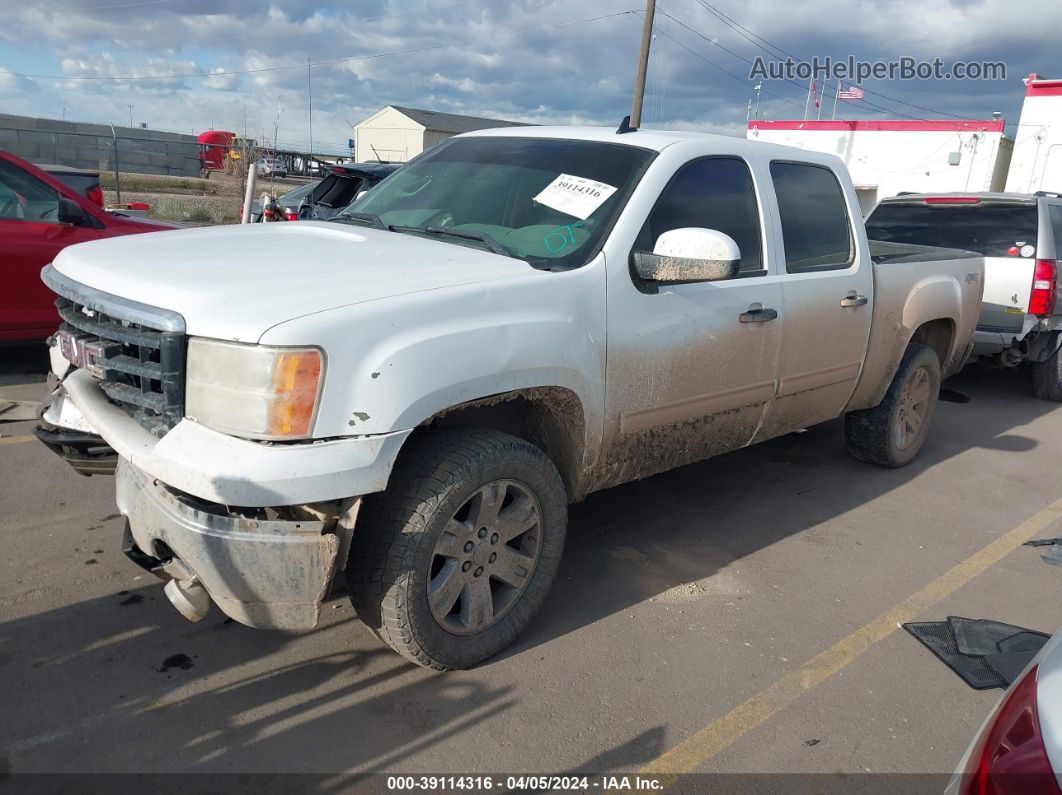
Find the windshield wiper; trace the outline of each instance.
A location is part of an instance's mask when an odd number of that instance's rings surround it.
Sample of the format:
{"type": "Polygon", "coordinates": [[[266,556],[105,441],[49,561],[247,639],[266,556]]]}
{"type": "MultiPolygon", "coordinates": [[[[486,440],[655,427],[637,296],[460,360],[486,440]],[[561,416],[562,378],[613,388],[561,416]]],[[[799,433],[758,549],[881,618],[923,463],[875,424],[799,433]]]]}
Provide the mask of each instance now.
{"type": "Polygon", "coordinates": [[[493,253],[508,257],[512,256],[502,245],[487,233],[459,230],[437,227],[422,227],[389,225],[388,230],[396,232],[417,232],[435,235],[444,235],[477,241],[482,243],[493,253]]]}
{"type": "Polygon", "coordinates": [[[344,212],[336,216],[336,220],[345,219],[351,219],[363,221],[370,223],[374,228],[386,231],[395,231],[384,223],[380,217],[372,213],[356,212],[344,212]]]}

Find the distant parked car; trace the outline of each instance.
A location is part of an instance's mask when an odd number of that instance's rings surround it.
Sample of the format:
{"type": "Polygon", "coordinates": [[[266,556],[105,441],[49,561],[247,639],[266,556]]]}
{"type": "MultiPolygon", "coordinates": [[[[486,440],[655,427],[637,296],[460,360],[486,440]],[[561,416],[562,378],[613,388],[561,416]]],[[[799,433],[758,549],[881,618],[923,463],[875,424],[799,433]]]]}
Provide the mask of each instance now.
{"type": "Polygon", "coordinates": [[[1034,392],[1040,398],[1062,402],[1062,301],[1058,301],[1062,258],[1062,194],[1041,192],[1035,194],[995,193],[904,194],[881,201],[866,220],[868,235],[872,240],[946,247],[975,251],[985,256],[985,280],[983,301],[974,340],[973,356],[990,357],[1009,367],[1029,362],[1034,392]]]}
{"type": "Polygon", "coordinates": [[[0,149],[0,341],[43,339],[58,328],[59,318],[54,304],[55,296],[41,281],[40,272],[64,248],[70,245],[114,236],[182,228],[177,224],[109,213],[102,209],[101,204],[67,183],[62,178],[0,149]]]}
{"type": "MultiPolygon", "coordinates": [[[[354,163],[333,166],[330,174],[320,181],[295,189],[277,198],[280,220],[329,220],[352,202],[361,192],[370,189],[399,168],[399,164],[372,164],[354,163]]],[[[263,220],[260,202],[252,202],[252,223],[263,220]]]]}
{"type": "Polygon", "coordinates": [[[258,176],[263,177],[276,177],[283,178],[287,176],[287,171],[286,167],[279,159],[272,157],[261,157],[257,162],[258,172],[258,176]]]}
{"type": "Polygon", "coordinates": [[[58,179],[100,207],[104,207],[104,196],[100,179],[100,173],[95,170],[76,168],[57,164],[33,163],[40,169],[58,179]]]}

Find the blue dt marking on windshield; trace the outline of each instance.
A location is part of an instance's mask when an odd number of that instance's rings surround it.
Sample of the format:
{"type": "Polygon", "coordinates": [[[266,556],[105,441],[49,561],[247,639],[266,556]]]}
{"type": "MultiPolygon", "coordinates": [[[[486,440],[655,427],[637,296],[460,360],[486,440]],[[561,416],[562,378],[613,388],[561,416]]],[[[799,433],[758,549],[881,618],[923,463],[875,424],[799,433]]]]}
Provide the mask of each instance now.
{"type": "Polygon", "coordinates": [[[584,226],[582,221],[576,223],[562,226],[549,231],[544,238],[544,244],[549,253],[556,253],[562,251],[570,245],[575,245],[573,229],[584,226]]]}

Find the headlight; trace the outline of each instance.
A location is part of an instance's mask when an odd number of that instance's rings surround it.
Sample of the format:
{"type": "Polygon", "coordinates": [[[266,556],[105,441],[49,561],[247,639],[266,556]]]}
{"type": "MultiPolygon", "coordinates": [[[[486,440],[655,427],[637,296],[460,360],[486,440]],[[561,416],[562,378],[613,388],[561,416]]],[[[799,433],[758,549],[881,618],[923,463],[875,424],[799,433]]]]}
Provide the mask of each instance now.
{"type": "Polygon", "coordinates": [[[237,436],[262,439],[287,439],[304,438],[311,434],[322,382],[324,365],[322,352],[314,348],[292,348],[242,344],[192,337],[188,344],[185,413],[187,417],[217,431],[237,436]]]}

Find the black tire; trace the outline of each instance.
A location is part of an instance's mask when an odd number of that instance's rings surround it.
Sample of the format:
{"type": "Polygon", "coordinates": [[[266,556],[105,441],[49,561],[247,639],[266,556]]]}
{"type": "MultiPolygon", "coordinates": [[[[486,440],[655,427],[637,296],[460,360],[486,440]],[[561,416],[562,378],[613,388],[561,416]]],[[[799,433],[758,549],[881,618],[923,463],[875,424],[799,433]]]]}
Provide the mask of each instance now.
{"type": "Polygon", "coordinates": [[[1062,353],[1058,350],[1062,341],[1062,332],[1057,332],[1051,335],[1047,348],[1050,358],[1043,362],[1031,362],[1032,385],[1034,394],[1037,398],[1062,403],[1062,353]]]}
{"type": "Polygon", "coordinates": [[[878,406],[868,409],[849,412],[845,417],[845,431],[847,450],[857,459],[880,466],[894,468],[906,465],[917,455],[928,433],[936,408],[941,380],[939,359],[932,349],[917,343],[911,343],[904,355],[883,400],[878,406]],[[900,427],[909,409],[908,387],[924,376],[928,382],[928,395],[917,431],[911,434],[906,424],[900,427]]]}
{"type": "MultiPolygon", "coordinates": [[[[514,436],[492,430],[472,428],[450,428],[431,432],[410,440],[397,461],[386,491],[364,498],[345,571],[353,605],[360,619],[399,654],[419,665],[437,670],[463,669],[487,659],[512,643],[533,619],[555,577],[564,546],[567,518],[567,498],[560,474],[540,449],[514,436]],[[429,587],[442,576],[433,569],[441,559],[439,549],[444,533],[453,540],[453,520],[490,488],[505,488],[498,513],[500,523],[513,489],[535,520],[517,539],[522,545],[530,537],[537,557],[520,590],[494,577],[489,571],[498,555],[477,563],[471,558],[506,546],[489,548],[497,533],[463,542],[458,554],[466,557],[459,576],[465,582],[450,615],[438,620],[429,601],[429,587]],[[509,605],[483,628],[459,632],[461,618],[469,609],[473,586],[487,587],[494,617],[496,594],[506,590],[509,605]],[[469,578],[479,570],[483,580],[473,583],[469,578]],[[470,542],[475,541],[475,552],[467,553],[470,542]],[[464,564],[476,567],[466,574],[464,564]]],[[[477,534],[470,507],[468,517],[457,523],[477,534]]]]}

